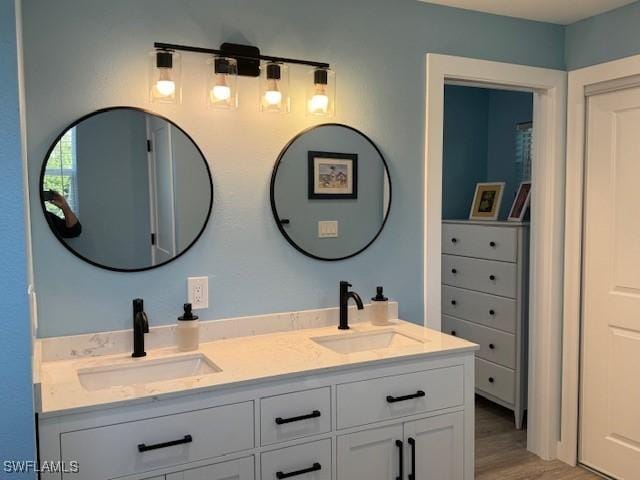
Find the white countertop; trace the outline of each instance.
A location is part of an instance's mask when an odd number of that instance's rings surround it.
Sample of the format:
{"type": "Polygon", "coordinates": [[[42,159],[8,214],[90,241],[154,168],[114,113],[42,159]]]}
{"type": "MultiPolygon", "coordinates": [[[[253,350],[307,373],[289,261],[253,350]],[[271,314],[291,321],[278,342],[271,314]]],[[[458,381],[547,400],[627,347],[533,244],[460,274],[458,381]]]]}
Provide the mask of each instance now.
{"type": "Polygon", "coordinates": [[[191,355],[195,352],[179,353],[176,348],[162,348],[148,351],[146,358],[132,359],[130,353],[41,362],[39,370],[41,415],[68,413],[75,413],[87,409],[156,400],[161,397],[212,390],[278,378],[299,376],[349,368],[371,363],[432,356],[476,350],[478,346],[465,340],[400,320],[392,320],[388,326],[376,327],[368,323],[356,323],[350,330],[342,331],[333,326],[240,337],[202,343],[198,351],[223,371],[211,374],[145,384],[113,387],[106,389],[89,391],[81,385],[78,375],[79,369],[137,362],[146,362],[169,356],[191,355]],[[339,354],[313,341],[312,337],[331,335],[348,335],[360,332],[367,332],[389,329],[420,340],[417,344],[346,354],[339,354]]]}

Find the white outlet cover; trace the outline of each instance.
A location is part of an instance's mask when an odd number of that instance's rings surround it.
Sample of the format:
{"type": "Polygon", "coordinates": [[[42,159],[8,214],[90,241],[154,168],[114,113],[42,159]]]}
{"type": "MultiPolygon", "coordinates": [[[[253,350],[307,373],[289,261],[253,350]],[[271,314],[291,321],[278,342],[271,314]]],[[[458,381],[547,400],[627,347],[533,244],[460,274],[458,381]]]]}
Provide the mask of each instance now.
{"type": "Polygon", "coordinates": [[[318,238],[333,238],[338,237],[338,221],[318,221],[318,238]]]}
{"type": "Polygon", "coordinates": [[[188,277],[188,302],[192,304],[192,309],[202,309],[209,308],[209,296],[208,277],[204,276],[205,277],[188,277]]]}

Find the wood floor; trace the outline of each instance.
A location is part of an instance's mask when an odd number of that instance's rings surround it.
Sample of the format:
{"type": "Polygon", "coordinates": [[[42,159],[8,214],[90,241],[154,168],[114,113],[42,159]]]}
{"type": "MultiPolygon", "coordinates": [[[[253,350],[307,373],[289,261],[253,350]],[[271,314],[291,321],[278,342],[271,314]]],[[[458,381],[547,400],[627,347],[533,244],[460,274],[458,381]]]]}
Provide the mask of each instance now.
{"type": "Polygon", "coordinates": [[[574,468],[557,460],[548,462],[543,460],[526,450],[526,430],[515,431],[513,413],[480,397],[476,397],[476,480],[601,480],[601,478],[581,468],[574,468]]]}

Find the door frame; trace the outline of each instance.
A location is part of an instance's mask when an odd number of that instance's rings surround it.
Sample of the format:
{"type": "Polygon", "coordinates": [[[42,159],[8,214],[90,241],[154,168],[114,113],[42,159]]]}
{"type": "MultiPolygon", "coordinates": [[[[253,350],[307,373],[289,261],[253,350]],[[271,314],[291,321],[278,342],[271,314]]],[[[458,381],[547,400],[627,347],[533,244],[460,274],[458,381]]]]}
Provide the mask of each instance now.
{"type": "Polygon", "coordinates": [[[441,330],[441,290],[442,180],[444,93],[445,84],[458,84],[515,90],[531,91],[534,95],[533,119],[534,123],[532,189],[530,295],[529,320],[529,384],[527,448],[544,459],[556,459],[560,428],[561,394],[561,346],[565,178],[566,72],[557,70],[436,54],[426,54],[426,117],[424,189],[424,317],[426,327],[441,330]]]}
{"type": "Polygon", "coordinates": [[[587,100],[586,94],[588,90],[608,91],[640,85],[640,54],[630,57],[583,68],[569,72],[568,79],[567,166],[565,230],[564,290],[565,294],[564,303],[562,385],[562,410],[561,439],[558,443],[558,458],[574,466],[578,462],[580,349],[582,315],[582,256],[583,234],[583,201],[585,165],[585,155],[587,100]]]}

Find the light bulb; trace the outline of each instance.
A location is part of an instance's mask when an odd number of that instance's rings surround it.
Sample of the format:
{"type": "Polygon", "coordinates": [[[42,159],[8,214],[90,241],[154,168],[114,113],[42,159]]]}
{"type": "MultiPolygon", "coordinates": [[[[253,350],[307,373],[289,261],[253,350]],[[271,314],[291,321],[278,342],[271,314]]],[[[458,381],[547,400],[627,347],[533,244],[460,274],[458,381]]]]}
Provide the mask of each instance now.
{"type": "Polygon", "coordinates": [[[156,84],[156,89],[161,96],[167,97],[172,96],[175,92],[175,82],[171,78],[170,69],[166,68],[159,68],[160,76],[156,84]]]}
{"type": "Polygon", "coordinates": [[[211,98],[213,102],[224,102],[229,100],[231,96],[231,88],[227,85],[219,85],[214,86],[211,91],[211,98]]]}
{"type": "Polygon", "coordinates": [[[328,112],[329,104],[329,98],[326,93],[322,85],[318,85],[314,94],[309,102],[309,107],[310,113],[315,114],[325,114],[328,112]]]}
{"type": "Polygon", "coordinates": [[[282,93],[278,90],[267,90],[264,96],[265,100],[268,105],[277,105],[281,103],[282,99],[282,93]]]}

